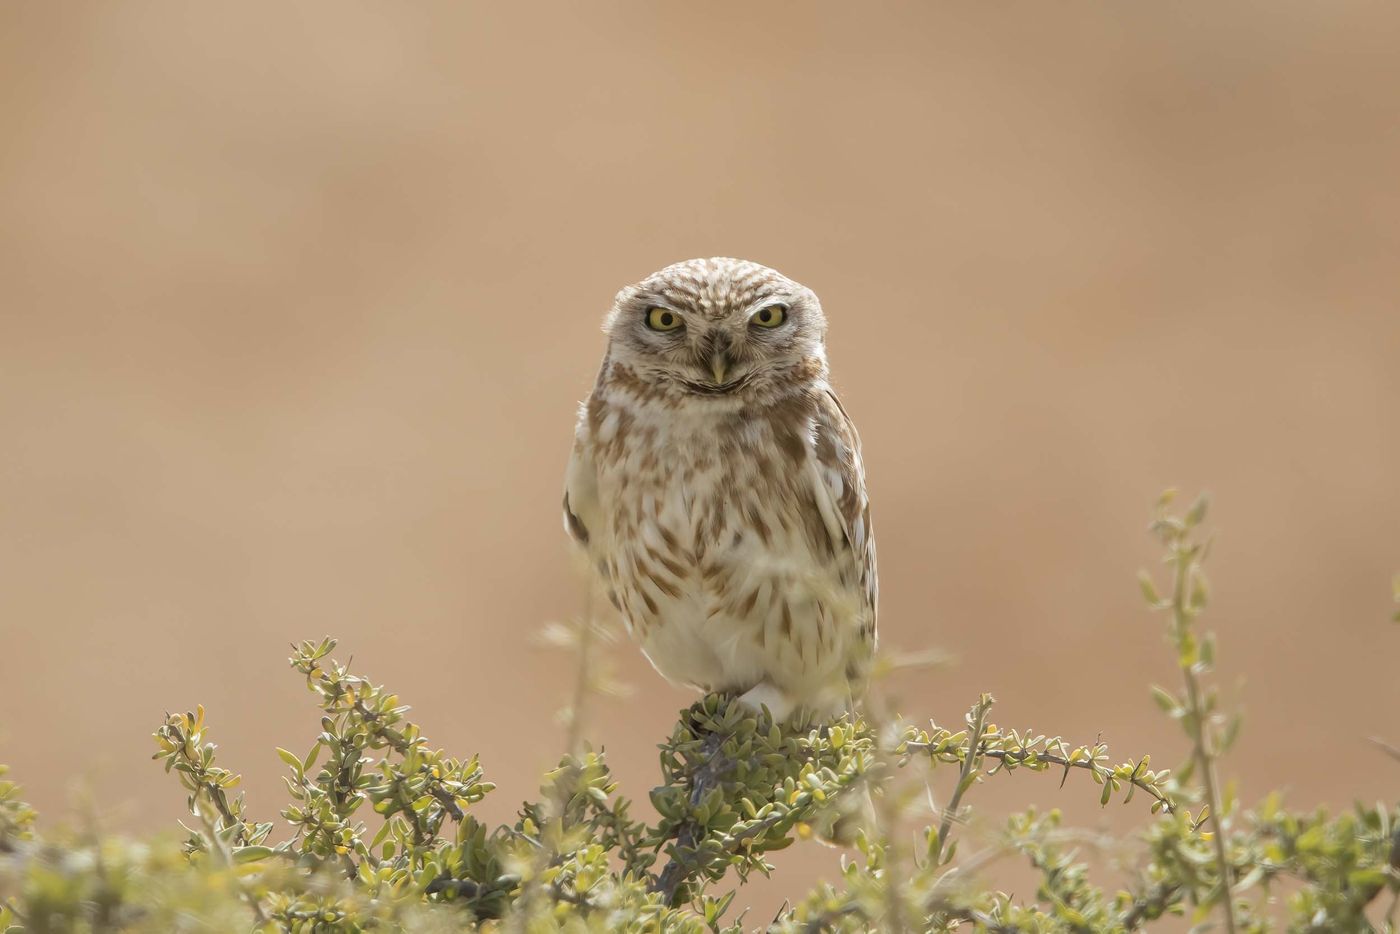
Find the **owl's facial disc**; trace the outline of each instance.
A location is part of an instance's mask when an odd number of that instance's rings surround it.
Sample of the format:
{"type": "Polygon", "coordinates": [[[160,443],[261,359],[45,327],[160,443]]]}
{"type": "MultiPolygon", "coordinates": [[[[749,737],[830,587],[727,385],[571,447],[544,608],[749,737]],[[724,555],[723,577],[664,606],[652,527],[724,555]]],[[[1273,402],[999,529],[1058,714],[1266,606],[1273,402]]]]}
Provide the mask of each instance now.
{"type": "Polygon", "coordinates": [[[613,366],[655,389],[655,397],[671,403],[683,396],[714,400],[717,407],[728,411],[739,405],[775,399],[802,389],[825,375],[825,322],[818,299],[808,290],[771,269],[752,263],[723,257],[689,261],[668,267],[619,292],[605,326],[610,336],[609,360],[613,366]]]}

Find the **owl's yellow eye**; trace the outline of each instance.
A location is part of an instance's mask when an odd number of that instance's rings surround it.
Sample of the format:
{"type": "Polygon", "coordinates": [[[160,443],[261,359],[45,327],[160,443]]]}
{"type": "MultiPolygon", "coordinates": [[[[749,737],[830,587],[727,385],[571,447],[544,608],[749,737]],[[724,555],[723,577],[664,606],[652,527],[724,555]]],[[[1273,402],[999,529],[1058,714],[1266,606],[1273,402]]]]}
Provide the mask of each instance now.
{"type": "Polygon", "coordinates": [[[659,307],[653,307],[647,310],[646,323],[650,329],[663,332],[674,330],[682,326],[682,320],[679,314],[668,309],[659,307]]]}
{"type": "Polygon", "coordinates": [[[755,326],[763,328],[775,328],[783,324],[786,319],[787,307],[781,304],[776,304],[763,307],[751,316],[750,323],[755,326]]]}

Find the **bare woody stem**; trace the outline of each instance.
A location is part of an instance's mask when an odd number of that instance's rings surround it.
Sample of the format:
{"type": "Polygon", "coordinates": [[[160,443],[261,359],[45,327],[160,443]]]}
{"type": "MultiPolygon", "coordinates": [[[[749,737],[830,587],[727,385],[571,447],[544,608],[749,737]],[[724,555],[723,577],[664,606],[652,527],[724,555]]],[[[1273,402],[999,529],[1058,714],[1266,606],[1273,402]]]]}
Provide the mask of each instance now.
{"type": "MultiPolygon", "coordinates": [[[[689,880],[694,868],[687,858],[705,831],[689,819],[677,830],[672,858],[651,885],[653,891],[660,892],[666,905],[673,905],[683,885],[689,880]]],[[[704,765],[697,769],[691,778],[691,791],[688,801],[692,807],[698,806],[709,792],[734,765],[723,758],[722,747],[725,736],[712,732],[705,739],[705,747],[708,757],[704,765]]]]}
{"type": "Polygon", "coordinates": [[[1128,931],[1137,930],[1144,922],[1146,918],[1159,916],[1164,913],[1180,891],[1181,886],[1174,882],[1164,882],[1158,884],[1135,899],[1118,919],[1119,924],[1128,931]]]}

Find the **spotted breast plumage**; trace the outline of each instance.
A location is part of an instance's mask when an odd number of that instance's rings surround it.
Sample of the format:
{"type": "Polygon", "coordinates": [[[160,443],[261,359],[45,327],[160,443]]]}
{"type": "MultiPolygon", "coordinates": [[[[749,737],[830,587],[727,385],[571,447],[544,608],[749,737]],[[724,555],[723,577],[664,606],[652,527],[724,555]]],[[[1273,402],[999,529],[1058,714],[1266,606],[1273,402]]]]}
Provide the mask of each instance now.
{"type": "Polygon", "coordinates": [[[740,695],[752,707],[766,706],[780,720],[798,709],[825,715],[845,710],[863,689],[876,639],[877,569],[859,441],[852,423],[828,382],[824,315],[815,293],[771,269],[742,259],[712,258],[674,264],[619,292],[606,319],[607,351],[595,386],[581,409],[566,478],[564,505],[565,527],[587,552],[591,570],[654,667],[672,681],[740,695]]]}

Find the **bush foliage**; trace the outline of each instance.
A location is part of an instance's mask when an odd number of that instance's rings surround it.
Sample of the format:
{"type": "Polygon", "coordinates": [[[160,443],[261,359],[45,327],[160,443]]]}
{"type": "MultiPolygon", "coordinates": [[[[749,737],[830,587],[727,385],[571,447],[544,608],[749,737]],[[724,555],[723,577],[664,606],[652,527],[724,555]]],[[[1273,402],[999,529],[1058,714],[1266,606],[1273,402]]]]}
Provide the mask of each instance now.
{"type": "MultiPolygon", "coordinates": [[[[1154,771],[1148,756],[1116,762],[1102,742],[1086,744],[996,725],[991,696],[979,697],[956,728],[908,723],[883,711],[878,701],[836,722],[778,724],[724,696],[709,695],[685,710],[660,749],[660,776],[645,810],[621,794],[602,753],[577,744],[508,825],[488,826],[472,813],[494,789],[477,758],[455,758],[429,745],[398,696],[334,661],[332,639],[295,646],[291,661],[320,707],[320,732],[305,754],[277,749],[288,770],[282,824],[246,813],[237,775],[218,764],[204,710],[170,715],[155,733],[156,757],[186,790],[191,817],[183,843],[132,843],[80,833],[36,836],[34,812],[19,800],[17,786],[0,778],[0,929],[41,934],[63,931],[438,931],[841,932],[874,931],[1118,932],[1142,930],[1167,917],[1230,931],[1396,931],[1400,891],[1400,814],[1394,804],[1360,805],[1341,815],[1290,812],[1274,793],[1248,808],[1219,780],[1217,764],[1238,734],[1239,720],[1222,711],[1212,683],[1215,638],[1197,625],[1207,601],[1203,499],[1176,516],[1166,494],[1151,526],[1164,548],[1169,580],[1140,579],[1147,603],[1163,614],[1182,677],[1179,689],[1153,688],[1157,703],[1180,725],[1191,753],[1178,769],[1154,771]],[[967,799],[981,781],[1001,770],[1093,785],[1099,800],[1141,808],[1142,824],[1117,885],[1098,881],[1082,853],[1087,837],[1064,827],[1057,811],[1012,813],[999,833],[975,835],[966,826],[967,799]],[[774,918],[754,919],[733,907],[746,880],[773,871],[775,852],[817,836],[850,842],[838,879],[792,899],[774,918]],[[978,868],[1004,853],[1019,854],[1040,877],[1032,896],[1019,899],[979,884],[978,868]],[[952,773],[952,792],[938,808],[927,804],[930,773],[952,773]]],[[[577,641],[586,645],[593,627],[584,623],[577,641]]]]}

